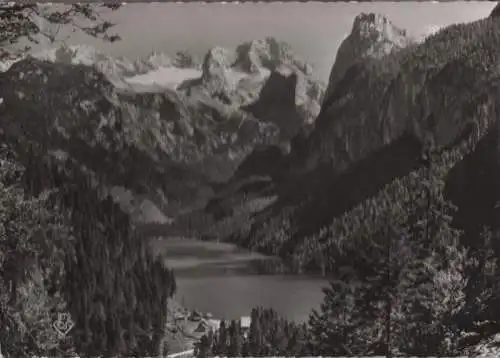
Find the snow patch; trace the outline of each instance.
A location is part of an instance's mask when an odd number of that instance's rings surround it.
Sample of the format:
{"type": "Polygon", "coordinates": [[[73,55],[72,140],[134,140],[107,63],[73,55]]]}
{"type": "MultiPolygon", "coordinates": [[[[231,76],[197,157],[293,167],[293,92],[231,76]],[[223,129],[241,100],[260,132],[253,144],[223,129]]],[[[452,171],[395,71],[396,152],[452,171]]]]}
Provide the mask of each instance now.
{"type": "Polygon", "coordinates": [[[20,57],[6,59],[0,62],[0,72],[5,72],[14,64],[19,61],[23,59],[23,57],[22,57],[18,56],[20,57]]]}
{"type": "Polygon", "coordinates": [[[177,89],[175,88],[185,81],[202,77],[202,72],[197,69],[192,69],[188,68],[184,69],[173,67],[161,67],[161,68],[139,75],[126,78],[125,81],[131,85],[160,86],[166,88],[177,89]]]}

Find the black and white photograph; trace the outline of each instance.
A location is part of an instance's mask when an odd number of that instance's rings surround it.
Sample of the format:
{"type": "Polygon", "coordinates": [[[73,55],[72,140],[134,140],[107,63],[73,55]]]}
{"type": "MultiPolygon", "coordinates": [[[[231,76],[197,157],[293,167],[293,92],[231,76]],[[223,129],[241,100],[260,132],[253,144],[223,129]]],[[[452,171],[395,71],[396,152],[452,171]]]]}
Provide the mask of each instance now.
{"type": "Polygon", "coordinates": [[[302,2],[75,2],[0,1],[0,358],[71,357],[148,357],[181,358],[236,357],[500,357],[500,3],[488,1],[302,2]]]}

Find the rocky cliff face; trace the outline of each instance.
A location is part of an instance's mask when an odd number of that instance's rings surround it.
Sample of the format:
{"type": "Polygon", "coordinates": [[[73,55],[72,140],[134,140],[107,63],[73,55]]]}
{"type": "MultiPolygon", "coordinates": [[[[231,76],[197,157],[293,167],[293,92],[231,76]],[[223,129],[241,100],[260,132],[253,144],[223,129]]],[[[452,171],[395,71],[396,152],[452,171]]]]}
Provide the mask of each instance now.
{"type": "Polygon", "coordinates": [[[276,124],[280,131],[280,138],[284,141],[292,139],[304,123],[304,119],[299,112],[295,101],[298,82],[298,74],[285,68],[273,71],[262,88],[259,95],[258,100],[243,108],[262,120],[276,124]]]}
{"type": "Polygon", "coordinates": [[[336,85],[331,97],[323,105],[322,114],[318,117],[315,130],[309,138],[305,155],[306,167],[312,177],[319,179],[320,174],[328,173],[329,180],[313,200],[315,207],[322,207],[325,215],[335,216],[348,210],[359,201],[371,196],[396,177],[409,172],[412,167],[418,166],[420,149],[433,145],[439,147],[454,147],[458,140],[472,136],[478,136],[479,143],[460,165],[460,175],[453,169],[449,176],[450,195],[460,204],[461,211],[470,214],[467,225],[481,220],[478,215],[470,212],[471,205],[484,214],[483,219],[493,216],[493,202],[498,191],[493,179],[498,177],[498,131],[497,99],[498,83],[497,59],[498,51],[498,22],[488,19],[469,24],[454,25],[434,35],[422,44],[393,53],[380,59],[372,59],[350,68],[343,79],[336,85]],[[478,164],[489,174],[481,178],[476,172],[478,164]],[[469,187],[470,183],[482,182],[482,189],[469,187]],[[488,160],[478,159],[489,149],[488,160]],[[361,172],[365,179],[361,180],[361,172]],[[371,178],[367,184],[366,178],[371,178]]]}
{"type": "MultiPolygon", "coordinates": [[[[289,45],[271,38],[244,43],[233,50],[217,47],[210,50],[206,55],[203,62],[201,79],[187,81],[179,88],[189,94],[202,93],[229,105],[236,106],[248,106],[257,101],[262,101],[272,102],[276,91],[270,91],[264,87],[270,88],[274,87],[277,79],[281,77],[287,77],[293,73],[296,79],[289,82],[283,81],[282,84],[286,84],[285,92],[294,92],[293,102],[288,103],[287,112],[296,110],[303,122],[311,122],[319,112],[319,106],[323,98],[324,88],[322,84],[312,78],[312,67],[294,54],[289,45]],[[267,99],[262,97],[272,96],[267,99]]],[[[274,117],[278,109],[272,108],[273,114],[263,114],[261,109],[259,113],[266,118],[274,117]]]]}
{"type": "Polygon", "coordinates": [[[497,4],[494,8],[490,14],[490,18],[495,18],[500,16],[500,4],[497,3],[497,4]]]}
{"type": "Polygon", "coordinates": [[[408,35],[406,31],[397,27],[386,17],[382,15],[373,13],[363,13],[355,17],[351,32],[343,42],[338,49],[334,65],[331,71],[325,97],[329,97],[337,84],[345,74],[347,69],[358,62],[368,58],[379,59],[410,44],[416,41],[408,35]]]}

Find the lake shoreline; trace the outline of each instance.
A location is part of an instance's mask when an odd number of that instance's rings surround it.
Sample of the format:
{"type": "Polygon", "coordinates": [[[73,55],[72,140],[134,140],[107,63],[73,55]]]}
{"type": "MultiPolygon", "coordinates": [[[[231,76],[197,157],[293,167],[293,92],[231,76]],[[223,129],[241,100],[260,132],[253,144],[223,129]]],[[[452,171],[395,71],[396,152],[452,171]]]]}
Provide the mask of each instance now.
{"type": "Polygon", "coordinates": [[[174,299],[188,309],[211,313],[216,317],[222,319],[237,319],[249,315],[252,309],[258,307],[273,308],[286,319],[305,323],[313,308],[319,308],[323,295],[322,288],[328,285],[327,278],[317,275],[297,274],[282,270],[283,264],[275,257],[270,257],[241,248],[233,244],[221,243],[176,237],[177,238],[164,238],[152,241],[153,252],[162,257],[166,266],[174,271],[177,284],[177,292],[174,299]]]}

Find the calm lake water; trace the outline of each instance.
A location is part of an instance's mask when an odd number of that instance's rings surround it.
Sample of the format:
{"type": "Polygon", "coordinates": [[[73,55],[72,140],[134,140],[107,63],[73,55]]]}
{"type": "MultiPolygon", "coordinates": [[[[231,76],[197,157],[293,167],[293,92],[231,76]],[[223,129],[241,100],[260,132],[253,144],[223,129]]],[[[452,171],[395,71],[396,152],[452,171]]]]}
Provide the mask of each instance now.
{"type": "Polygon", "coordinates": [[[264,260],[273,260],[262,255],[246,251],[229,244],[206,242],[188,239],[172,238],[153,241],[153,251],[164,256],[168,266],[175,270],[177,286],[176,300],[188,308],[212,313],[216,318],[236,319],[242,316],[250,315],[251,309],[258,306],[271,307],[288,319],[300,321],[306,321],[312,308],[319,308],[323,298],[322,288],[328,284],[325,279],[305,276],[279,275],[266,274],[262,275],[255,273],[255,263],[264,260]]]}

